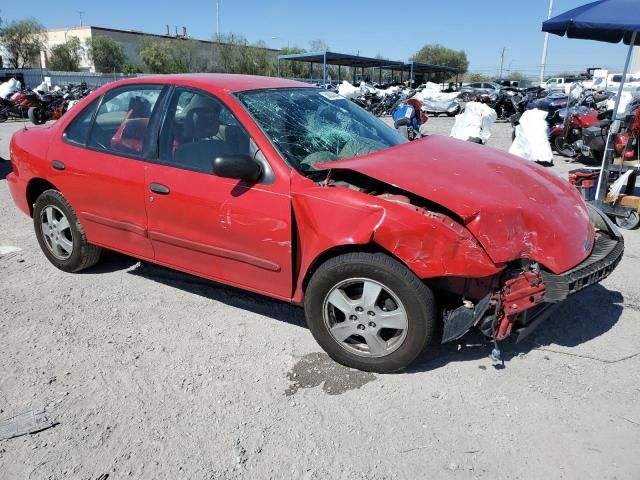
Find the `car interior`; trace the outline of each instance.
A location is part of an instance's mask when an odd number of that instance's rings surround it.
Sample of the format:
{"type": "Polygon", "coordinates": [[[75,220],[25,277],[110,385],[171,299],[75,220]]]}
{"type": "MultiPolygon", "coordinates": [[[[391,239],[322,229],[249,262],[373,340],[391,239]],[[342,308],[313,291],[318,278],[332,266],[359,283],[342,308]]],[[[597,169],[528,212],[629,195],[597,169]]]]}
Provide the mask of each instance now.
{"type": "Polygon", "coordinates": [[[249,136],[239,125],[237,121],[233,116],[221,103],[209,96],[188,91],[184,91],[176,94],[169,107],[169,111],[161,131],[160,150],[160,160],[164,163],[183,168],[210,173],[213,160],[219,156],[236,154],[249,155],[249,136]]]}

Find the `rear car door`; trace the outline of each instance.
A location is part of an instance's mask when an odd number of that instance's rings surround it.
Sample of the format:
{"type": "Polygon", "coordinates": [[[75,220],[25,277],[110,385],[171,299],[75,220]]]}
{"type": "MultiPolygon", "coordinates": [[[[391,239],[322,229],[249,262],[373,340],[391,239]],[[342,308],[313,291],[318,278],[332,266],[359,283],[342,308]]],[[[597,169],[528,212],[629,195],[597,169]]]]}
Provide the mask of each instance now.
{"type": "Polygon", "coordinates": [[[167,103],[167,110],[159,133],[157,163],[146,164],[146,198],[149,234],[157,262],[195,274],[288,300],[292,293],[291,237],[292,233],[290,196],[288,179],[276,179],[268,163],[245,129],[223,102],[208,93],[180,87],[175,89],[167,103]],[[212,173],[213,159],[223,155],[250,155],[262,165],[263,175],[257,183],[251,184],[242,181],[218,177],[212,173]]]}
{"type": "Polygon", "coordinates": [[[145,176],[143,160],[151,149],[152,123],[163,92],[163,85],[129,85],[110,90],[89,105],[73,119],[64,131],[62,142],[53,142],[49,156],[55,173],[53,181],[70,202],[84,227],[87,237],[90,242],[136,256],[153,259],[153,250],[147,234],[147,220],[145,206],[145,176]]]}

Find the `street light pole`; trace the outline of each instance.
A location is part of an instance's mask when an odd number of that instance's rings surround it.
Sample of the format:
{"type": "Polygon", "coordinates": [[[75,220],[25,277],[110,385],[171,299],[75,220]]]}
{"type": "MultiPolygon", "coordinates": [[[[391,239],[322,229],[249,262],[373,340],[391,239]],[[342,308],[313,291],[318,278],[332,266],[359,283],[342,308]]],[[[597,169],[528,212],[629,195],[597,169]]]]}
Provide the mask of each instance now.
{"type": "Polygon", "coordinates": [[[502,79],[503,69],[504,58],[506,49],[506,47],[503,47],[501,55],[501,59],[500,70],[499,79],[502,79]]]}
{"type": "MultiPolygon", "coordinates": [[[[544,77],[547,53],[549,34],[548,32],[545,32],[544,39],[542,55],[541,60],[541,65],[539,81],[541,85],[544,81],[544,77]]],[[[549,0],[549,6],[547,20],[551,18],[553,6],[553,0],[549,0]]]]}
{"type": "MultiPolygon", "coordinates": [[[[281,40],[285,40],[281,37],[277,36],[272,36],[271,38],[272,40],[276,40],[280,39],[281,40]]],[[[287,50],[291,49],[290,48],[290,42],[287,38],[287,50]]]]}
{"type": "Polygon", "coordinates": [[[220,14],[219,7],[220,1],[216,0],[216,30],[217,38],[219,41],[220,37],[220,14]]]}

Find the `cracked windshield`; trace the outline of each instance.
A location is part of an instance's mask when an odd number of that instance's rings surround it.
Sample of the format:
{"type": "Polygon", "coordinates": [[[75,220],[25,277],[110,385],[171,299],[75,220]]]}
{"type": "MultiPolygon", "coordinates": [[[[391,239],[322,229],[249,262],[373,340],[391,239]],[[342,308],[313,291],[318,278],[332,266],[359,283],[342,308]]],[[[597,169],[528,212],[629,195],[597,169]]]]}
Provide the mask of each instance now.
{"type": "Polygon", "coordinates": [[[305,89],[294,88],[241,92],[237,96],[290,164],[301,172],[317,170],[315,166],[318,163],[365,155],[406,142],[405,138],[371,115],[336,93],[317,89],[305,89]]]}

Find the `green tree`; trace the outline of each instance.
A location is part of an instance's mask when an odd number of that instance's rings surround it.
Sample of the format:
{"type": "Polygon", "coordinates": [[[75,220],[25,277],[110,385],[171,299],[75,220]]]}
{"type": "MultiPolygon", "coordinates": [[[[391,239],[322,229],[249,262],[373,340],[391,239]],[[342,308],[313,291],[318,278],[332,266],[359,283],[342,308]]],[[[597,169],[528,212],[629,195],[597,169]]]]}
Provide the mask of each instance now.
{"type": "Polygon", "coordinates": [[[223,72],[260,75],[268,75],[275,71],[275,63],[263,41],[253,45],[249,44],[246,38],[242,35],[232,33],[214,37],[218,43],[219,59],[217,69],[223,72]]]}
{"type": "Polygon", "coordinates": [[[309,51],[312,52],[326,52],[330,50],[330,48],[328,44],[323,40],[313,40],[309,42],[309,51]]]}
{"type": "MultiPolygon", "coordinates": [[[[281,60],[281,76],[287,78],[295,78],[308,77],[309,75],[308,65],[304,62],[293,61],[289,60],[281,60]]],[[[282,55],[305,53],[305,49],[295,46],[281,49],[279,53],[282,55]]]]}
{"type": "Polygon", "coordinates": [[[213,69],[213,51],[209,46],[196,40],[189,39],[181,40],[171,42],[170,52],[173,62],[173,71],[180,73],[194,73],[210,71],[213,69]]]}
{"type": "Polygon", "coordinates": [[[143,42],[138,52],[141,61],[148,72],[155,73],[173,73],[175,69],[174,61],[172,55],[171,49],[167,41],[158,41],[153,40],[143,42]]]}
{"type": "Polygon", "coordinates": [[[140,67],[140,66],[132,64],[125,64],[122,69],[122,73],[126,75],[134,75],[139,73],[143,73],[143,71],[140,67]]]}
{"type": "Polygon", "coordinates": [[[39,58],[40,52],[44,47],[44,28],[39,22],[34,19],[24,19],[26,20],[14,21],[0,29],[0,45],[2,45],[8,54],[8,64],[10,68],[23,68],[33,63],[39,63],[39,58]]]}
{"type": "Polygon", "coordinates": [[[86,45],[89,58],[93,61],[96,71],[105,73],[120,72],[124,65],[126,58],[122,44],[106,36],[98,36],[87,39],[86,45]]]}
{"type": "Polygon", "coordinates": [[[474,72],[470,73],[469,73],[463,77],[464,81],[469,83],[484,82],[490,81],[492,79],[488,76],[480,73],[474,72]]]}
{"type": "Polygon", "coordinates": [[[524,80],[528,79],[526,75],[518,71],[512,71],[506,75],[506,78],[513,80],[524,80]]]}
{"type": "Polygon", "coordinates": [[[84,50],[79,38],[74,36],[73,36],[65,42],[51,48],[49,52],[47,66],[49,70],[60,71],[78,71],[84,50]]]}
{"type": "Polygon", "coordinates": [[[447,48],[439,44],[432,44],[430,45],[426,45],[410,58],[410,60],[418,62],[440,65],[456,68],[460,75],[464,75],[468,70],[469,63],[465,52],[447,48]]]}
{"type": "Polygon", "coordinates": [[[561,77],[568,78],[575,77],[579,76],[579,73],[575,72],[563,71],[562,72],[556,73],[552,75],[546,75],[545,80],[558,77],[563,78],[561,77]]]}

